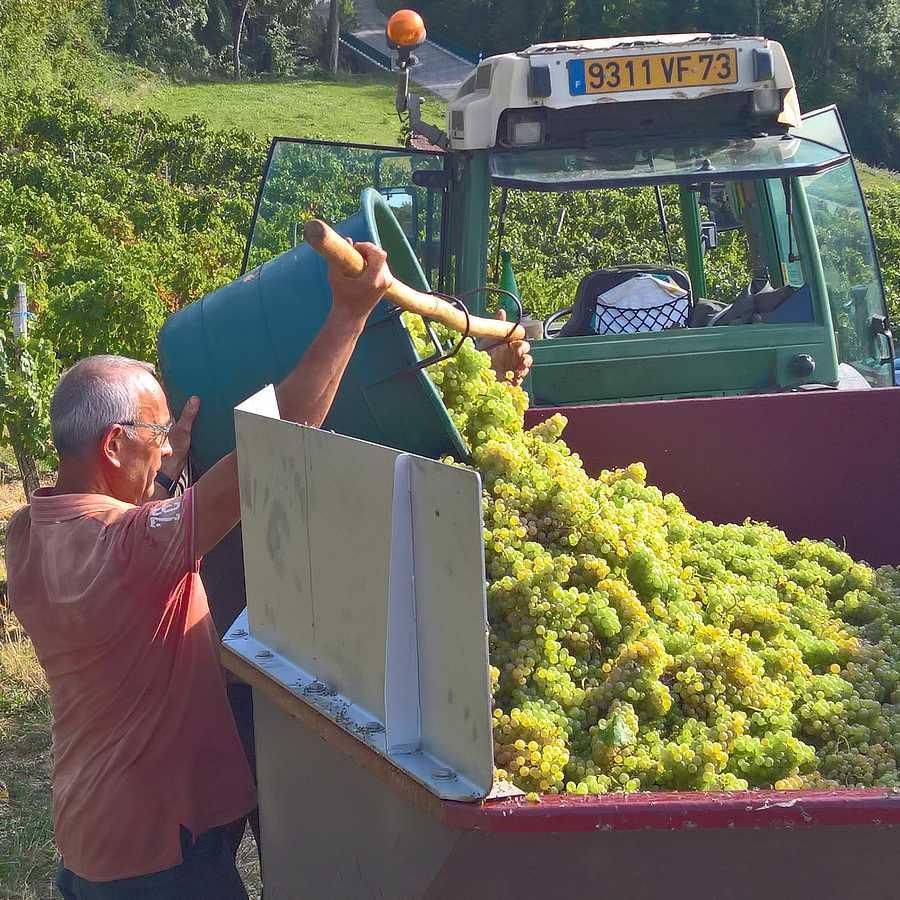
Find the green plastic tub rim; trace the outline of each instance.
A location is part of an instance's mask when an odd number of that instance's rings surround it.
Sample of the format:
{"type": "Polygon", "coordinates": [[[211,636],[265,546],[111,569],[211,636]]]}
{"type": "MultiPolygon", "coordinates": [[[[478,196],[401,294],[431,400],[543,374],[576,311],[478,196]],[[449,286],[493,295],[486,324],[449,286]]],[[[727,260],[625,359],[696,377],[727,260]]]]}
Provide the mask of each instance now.
{"type": "Polygon", "coordinates": [[[365,188],[361,195],[360,210],[365,220],[368,232],[374,237],[374,242],[387,253],[389,266],[393,275],[410,286],[418,290],[429,292],[430,287],[425,274],[400,224],[383,196],[373,188],[365,188]]]}

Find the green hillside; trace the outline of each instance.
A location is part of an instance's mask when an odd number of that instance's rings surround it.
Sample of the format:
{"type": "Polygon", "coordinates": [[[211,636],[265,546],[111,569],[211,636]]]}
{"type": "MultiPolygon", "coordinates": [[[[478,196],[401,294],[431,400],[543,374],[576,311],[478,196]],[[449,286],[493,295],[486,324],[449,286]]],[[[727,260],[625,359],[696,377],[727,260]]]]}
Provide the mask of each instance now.
{"type": "MultiPolygon", "coordinates": [[[[397,143],[400,125],[394,106],[395,82],[388,76],[312,76],[284,79],[176,84],[150,77],[139,84],[127,83],[121,89],[107,92],[107,101],[115,110],[126,111],[154,109],[173,119],[194,115],[205,119],[213,129],[240,129],[262,137],[278,135],[392,145],[397,143]]],[[[441,121],[446,106],[439,98],[429,98],[426,104],[427,117],[435,121],[441,121]]]]}
{"type": "Polygon", "coordinates": [[[865,191],[878,189],[891,190],[900,189],[900,172],[877,168],[858,161],[857,165],[861,181],[865,191]]]}
{"type": "MultiPolygon", "coordinates": [[[[342,76],[311,75],[286,79],[261,79],[238,82],[222,81],[175,83],[112,55],[100,54],[91,57],[86,71],[89,88],[115,111],[127,112],[153,109],[174,120],[197,115],[213,129],[239,129],[260,137],[285,136],[389,145],[398,143],[399,121],[394,109],[395,80],[389,75],[342,76]]],[[[865,190],[900,190],[900,173],[858,162],[860,177],[865,190]]],[[[447,103],[437,96],[427,96],[424,110],[426,120],[443,126],[447,103]]]]}

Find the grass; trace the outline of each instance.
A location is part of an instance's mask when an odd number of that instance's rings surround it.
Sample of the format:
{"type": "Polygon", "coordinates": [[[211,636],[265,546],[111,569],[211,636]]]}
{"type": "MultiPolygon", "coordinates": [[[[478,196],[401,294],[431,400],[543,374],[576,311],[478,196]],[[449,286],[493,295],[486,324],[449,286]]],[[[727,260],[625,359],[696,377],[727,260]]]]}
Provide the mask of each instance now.
{"type": "Polygon", "coordinates": [[[53,878],[57,859],[53,842],[50,809],[50,716],[45,679],[30,642],[6,608],[6,573],[3,550],[7,520],[25,501],[12,452],[5,448],[0,453],[0,897],[21,900],[40,900],[54,896],[53,878]]]}
{"type": "MultiPolygon", "coordinates": [[[[181,84],[168,83],[147,73],[143,81],[126,83],[124,88],[103,92],[103,96],[114,109],[128,110],[153,108],[175,119],[193,115],[203,117],[212,127],[225,129],[238,128],[264,137],[276,135],[379,144],[393,146],[398,143],[399,121],[394,108],[395,81],[388,76],[367,75],[309,76],[287,79],[257,79],[240,82],[216,81],[181,84]]],[[[441,121],[445,108],[444,100],[429,96],[426,106],[429,120],[441,121]]]]}
{"type": "Polygon", "coordinates": [[[126,57],[103,50],[86,51],[79,59],[77,76],[73,73],[68,73],[68,80],[77,82],[81,90],[98,97],[105,97],[123,95],[141,89],[147,84],[161,83],[160,77],[126,57]]]}
{"type": "MultiPolygon", "coordinates": [[[[0,703],[0,897],[39,900],[53,896],[53,879],[56,863],[50,812],[50,716],[44,675],[30,643],[10,614],[3,612],[6,573],[0,553],[0,703]]],[[[0,484],[0,548],[5,535],[5,525],[10,515],[22,504],[24,497],[18,481],[3,480],[0,484]]],[[[6,458],[0,460],[0,471],[8,471],[6,458]]]]}
{"type": "Polygon", "coordinates": [[[52,834],[49,773],[50,761],[49,714],[44,697],[10,709],[3,695],[9,677],[6,669],[9,643],[0,649],[4,685],[0,689],[0,767],[5,784],[0,787],[0,897],[21,900],[40,900],[54,896],[53,881],[57,860],[52,834]]]}
{"type": "MultiPolygon", "coordinates": [[[[125,61],[114,60],[105,67],[98,62],[92,70],[98,92],[112,108],[120,110],[155,109],[172,118],[179,119],[190,115],[199,116],[215,128],[244,130],[262,137],[285,136],[377,144],[391,146],[398,144],[399,122],[394,109],[395,80],[387,75],[340,75],[335,78],[321,75],[284,79],[254,79],[241,82],[217,81],[175,84],[125,61]]],[[[857,161],[863,187],[896,189],[900,184],[900,173],[857,161]]],[[[443,126],[447,102],[430,94],[425,103],[425,120],[443,126]]]]}
{"type": "MultiPolygon", "coordinates": [[[[85,56],[79,82],[116,110],[156,109],[175,120],[192,115],[205,119],[213,128],[240,129],[262,137],[284,136],[391,145],[398,144],[399,122],[394,109],[395,78],[387,74],[353,75],[343,72],[335,78],[321,73],[290,78],[257,78],[237,82],[227,80],[175,83],[115,54],[101,52],[85,56]]],[[[897,189],[900,185],[900,172],[856,162],[863,188],[897,189]]],[[[444,128],[447,102],[417,86],[417,91],[426,95],[423,118],[444,128]]],[[[388,15],[404,4],[391,0],[380,0],[379,7],[388,15]]]]}

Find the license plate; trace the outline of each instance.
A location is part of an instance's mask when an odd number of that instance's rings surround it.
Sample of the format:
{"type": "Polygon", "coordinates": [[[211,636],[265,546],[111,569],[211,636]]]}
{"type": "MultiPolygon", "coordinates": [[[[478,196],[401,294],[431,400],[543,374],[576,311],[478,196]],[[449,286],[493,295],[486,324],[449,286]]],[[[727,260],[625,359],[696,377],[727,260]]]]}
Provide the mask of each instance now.
{"type": "Polygon", "coordinates": [[[574,95],[608,93],[686,87],[735,84],[738,78],[736,49],[647,54],[569,61],[570,93],[574,95]]]}

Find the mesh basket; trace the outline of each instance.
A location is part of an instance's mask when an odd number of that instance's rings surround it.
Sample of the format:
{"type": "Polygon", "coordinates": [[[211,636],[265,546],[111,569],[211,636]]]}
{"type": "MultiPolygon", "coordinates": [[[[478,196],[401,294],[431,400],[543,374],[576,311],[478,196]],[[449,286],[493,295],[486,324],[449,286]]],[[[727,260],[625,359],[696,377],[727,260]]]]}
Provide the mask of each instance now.
{"type": "Polygon", "coordinates": [[[591,321],[592,334],[617,334],[660,331],[671,328],[684,326],[687,321],[689,310],[688,300],[686,296],[656,306],[640,309],[627,308],[605,304],[598,298],[591,321]]]}

